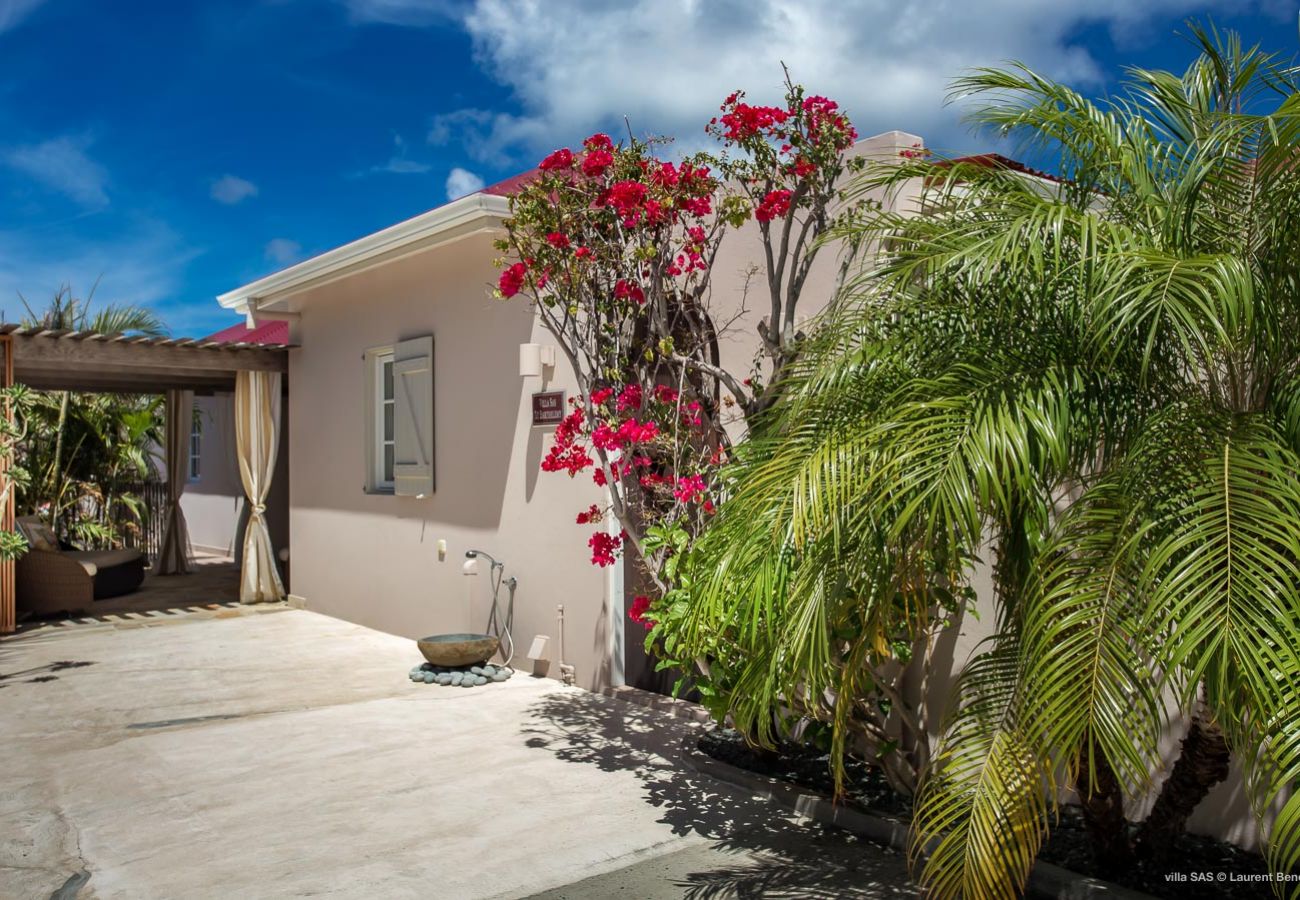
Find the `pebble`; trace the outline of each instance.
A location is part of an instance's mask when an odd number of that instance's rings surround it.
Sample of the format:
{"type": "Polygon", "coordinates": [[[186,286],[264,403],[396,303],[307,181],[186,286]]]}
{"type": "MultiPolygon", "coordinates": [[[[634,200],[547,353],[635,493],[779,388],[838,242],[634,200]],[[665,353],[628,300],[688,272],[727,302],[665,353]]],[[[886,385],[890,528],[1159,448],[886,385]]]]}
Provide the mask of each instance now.
{"type": "Polygon", "coordinates": [[[461,667],[453,667],[437,666],[426,662],[409,670],[408,676],[412,682],[450,686],[474,687],[484,685],[490,682],[499,683],[506,681],[514,674],[514,670],[505,665],[485,663],[461,667]]]}

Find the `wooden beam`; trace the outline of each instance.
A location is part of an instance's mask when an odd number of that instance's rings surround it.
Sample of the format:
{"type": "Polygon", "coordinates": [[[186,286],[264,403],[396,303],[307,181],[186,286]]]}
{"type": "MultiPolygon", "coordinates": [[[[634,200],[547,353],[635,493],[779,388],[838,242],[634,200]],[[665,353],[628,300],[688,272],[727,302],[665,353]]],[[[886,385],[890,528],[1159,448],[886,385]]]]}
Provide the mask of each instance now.
{"type": "MultiPolygon", "coordinates": [[[[0,560],[0,634],[11,633],[16,630],[16,598],[15,569],[13,560],[0,560]]],[[[3,354],[3,365],[0,369],[0,387],[11,387],[14,381],[13,341],[9,335],[0,335],[0,350],[3,354]]],[[[0,529],[13,532],[15,521],[15,492],[10,488],[0,514],[0,529]]],[[[0,460],[0,485],[10,486],[7,477],[7,464],[0,460]]],[[[6,403],[2,413],[9,423],[13,423],[13,411],[11,405],[6,403]]]]}
{"type": "Polygon", "coordinates": [[[20,378],[26,366],[51,367],[70,366],[101,371],[117,371],[127,369],[144,369],[159,373],[169,371],[179,374],[207,372],[231,373],[240,370],[287,372],[287,355],[285,351],[253,348],[233,349],[187,345],[146,343],[127,340],[92,340],[67,337],[13,334],[13,341],[16,375],[20,378]]]}
{"type": "Polygon", "coordinates": [[[227,375],[216,373],[200,375],[163,375],[132,372],[112,373],[97,373],[80,370],[62,371],[27,368],[18,370],[15,380],[34,389],[48,391],[65,390],[98,393],[125,393],[160,394],[171,388],[188,389],[199,391],[232,391],[235,383],[234,372],[227,375]]]}

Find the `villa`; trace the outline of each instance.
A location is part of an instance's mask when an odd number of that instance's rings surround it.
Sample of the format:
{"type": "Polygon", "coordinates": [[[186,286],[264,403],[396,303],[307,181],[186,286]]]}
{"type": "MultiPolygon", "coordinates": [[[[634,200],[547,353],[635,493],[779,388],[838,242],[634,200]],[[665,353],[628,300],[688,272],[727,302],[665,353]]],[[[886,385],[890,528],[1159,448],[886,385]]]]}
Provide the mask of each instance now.
{"type": "MultiPolygon", "coordinates": [[[[248,321],[214,338],[252,340],[263,334],[291,345],[287,372],[288,546],[291,603],[410,638],[437,632],[480,631],[489,613],[486,581],[461,574],[466,550],[481,549],[504,561],[519,585],[515,602],[516,665],[560,675],[560,647],[578,685],[590,688],[622,685],[661,686],[645,656],[640,627],[626,623],[629,593],[624,561],[603,570],[591,565],[584,532],[574,526],[573,512],[604,499],[589,479],[571,481],[539,470],[554,422],[535,410],[534,397],[549,392],[573,396],[576,383],[541,322],[525,303],[491,299],[496,276],[494,240],[501,236],[511,193],[525,173],[225,293],[218,302],[248,321]],[[523,659],[537,636],[546,637],[537,660],[523,659]]],[[[713,270],[714,319],[733,322],[720,347],[724,359],[742,371],[758,348],[758,313],[746,307],[746,284],[761,247],[752,224],[726,240],[713,270]]],[[[889,132],[860,141],[853,152],[877,159],[894,159],[922,142],[915,134],[889,132]]],[[[830,295],[836,260],[829,250],[818,258],[800,315],[811,317],[830,295]]]]}

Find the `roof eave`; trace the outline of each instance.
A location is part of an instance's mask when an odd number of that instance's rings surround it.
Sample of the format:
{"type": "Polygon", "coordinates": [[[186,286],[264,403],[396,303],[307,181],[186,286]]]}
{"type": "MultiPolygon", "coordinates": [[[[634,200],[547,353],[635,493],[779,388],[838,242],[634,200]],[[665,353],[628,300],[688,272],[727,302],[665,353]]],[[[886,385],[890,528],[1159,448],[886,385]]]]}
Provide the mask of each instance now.
{"type": "Polygon", "coordinates": [[[472,234],[496,228],[509,213],[509,201],[506,197],[476,193],[358,239],[218,296],[218,302],[223,307],[247,314],[250,303],[261,308],[305,290],[403,256],[472,234]]]}

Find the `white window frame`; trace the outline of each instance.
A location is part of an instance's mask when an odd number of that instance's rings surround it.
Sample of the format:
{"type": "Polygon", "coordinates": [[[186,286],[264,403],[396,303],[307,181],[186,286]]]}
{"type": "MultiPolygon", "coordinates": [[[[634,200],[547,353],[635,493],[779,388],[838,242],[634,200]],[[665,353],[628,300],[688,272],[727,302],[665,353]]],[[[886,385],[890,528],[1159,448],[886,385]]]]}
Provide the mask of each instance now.
{"type": "Polygon", "coordinates": [[[200,481],[201,475],[202,435],[202,427],[199,415],[195,414],[192,418],[191,427],[189,436],[187,470],[188,482],[193,483],[200,481]]]}
{"type": "Polygon", "coordinates": [[[365,353],[366,391],[365,415],[366,457],[367,472],[365,488],[369,493],[388,494],[394,493],[394,482],[390,473],[384,472],[385,448],[395,444],[395,436],[386,439],[384,432],[386,407],[395,409],[395,398],[384,398],[384,366],[394,364],[394,348],[389,346],[370,349],[365,353]]]}

